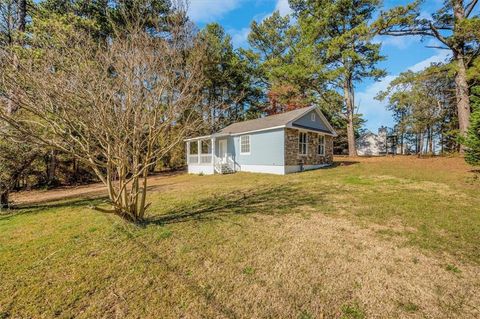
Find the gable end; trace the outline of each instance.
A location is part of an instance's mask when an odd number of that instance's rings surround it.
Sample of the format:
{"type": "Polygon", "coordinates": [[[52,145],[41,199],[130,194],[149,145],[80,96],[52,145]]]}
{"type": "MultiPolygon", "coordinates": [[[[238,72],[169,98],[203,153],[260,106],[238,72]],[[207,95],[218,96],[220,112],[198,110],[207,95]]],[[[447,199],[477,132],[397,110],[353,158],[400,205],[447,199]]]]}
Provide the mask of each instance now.
{"type": "Polygon", "coordinates": [[[328,134],[336,135],[336,133],[324,116],[321,111],[317,108],[313,108],[313,109],[300,117],[291,122],[291,126],[294,127],[301,128],[328,134]],[[317,116],[312,116],[313,113],[317,116]]]}

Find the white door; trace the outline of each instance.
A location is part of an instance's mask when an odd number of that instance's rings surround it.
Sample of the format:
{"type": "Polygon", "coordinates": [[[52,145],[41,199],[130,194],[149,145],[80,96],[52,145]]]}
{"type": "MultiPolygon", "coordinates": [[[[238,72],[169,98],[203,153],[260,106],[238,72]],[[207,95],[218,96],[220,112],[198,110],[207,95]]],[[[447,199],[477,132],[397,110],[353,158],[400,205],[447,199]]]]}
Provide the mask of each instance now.
{"type": "Polygon", "coordinates": [[[227,158],[227,140],[225,139],[221,140],[219,140],[219,157],[222,163],[225,163],[227,158]]]}

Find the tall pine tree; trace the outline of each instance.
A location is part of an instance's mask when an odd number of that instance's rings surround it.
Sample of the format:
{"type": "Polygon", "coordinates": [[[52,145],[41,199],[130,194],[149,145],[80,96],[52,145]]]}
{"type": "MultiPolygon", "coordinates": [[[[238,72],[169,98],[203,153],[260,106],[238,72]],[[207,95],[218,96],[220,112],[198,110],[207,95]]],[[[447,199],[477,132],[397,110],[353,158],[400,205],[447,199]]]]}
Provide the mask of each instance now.
{"type": "Polygon", "coordinates": [[[383,12],[375,23],[376,30],[381,34],[395,36],[407,36],[418,35],[424,37],[429,37],[437,40],[439,45],[434,47],[451,50],[455,64],[455,78],[456,100],[460,134],[463,135],[467,132],[470,120],[469,86],[467,76],[468,69],[472,62],[480,53],[479,41],[480,37],[480,16],[474,12],[478,1],[449,0],[443,1],[443,5],[429,17],[425,17],[420,6],[422,1],[417,0],[405,6],[396,7],[386,12],[383,12]]]}
{"type": "Polygon", "coordinates": [[[372,29],[368,22],[372,17],[379,4],[379,0],[291,0],[290,3],[300,26],[302,39],[308,45],[304,46],[314,51],[314,56],[325,65],[327,71],[325,75],[334,88],[343,94],[345,116],[347,120],[348,151],[350,156],[356,156],[355,137],[355,84],[366,78],[373,78],[377,80],[386,73],[375,65],[384,58],[380,54],[380,45],[372,42],[373,34],[372,29]]]}

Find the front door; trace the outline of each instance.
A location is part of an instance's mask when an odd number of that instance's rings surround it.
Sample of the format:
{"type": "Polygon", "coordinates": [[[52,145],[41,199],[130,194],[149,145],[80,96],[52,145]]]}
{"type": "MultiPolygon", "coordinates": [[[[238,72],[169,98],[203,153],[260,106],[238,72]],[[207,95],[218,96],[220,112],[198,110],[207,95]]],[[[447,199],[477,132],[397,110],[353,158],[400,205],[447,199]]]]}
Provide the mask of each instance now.
{"type": "Polygon", "coordinates": [[[227,140],[225,139],[221,140],[219,140],[219,158],[223,164],[224,162],[225,164],[227,157],[227,140]]]}

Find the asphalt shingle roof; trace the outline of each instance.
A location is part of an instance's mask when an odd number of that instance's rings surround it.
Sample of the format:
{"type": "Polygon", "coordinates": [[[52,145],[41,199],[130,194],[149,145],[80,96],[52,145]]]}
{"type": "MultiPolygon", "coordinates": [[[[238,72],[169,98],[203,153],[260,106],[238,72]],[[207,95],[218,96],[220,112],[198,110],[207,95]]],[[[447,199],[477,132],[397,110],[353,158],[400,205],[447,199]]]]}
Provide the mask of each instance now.
{"type": "Polygon", "coordinates": [[[315,106],[311,106],[279,114],[269,116],[257,119],[234,123],[226,127],[219,132],[219,134],[234,134],[264,129],[280,126],[286,125],[290,122],[307,113],[315,108],[315,106]]]}

